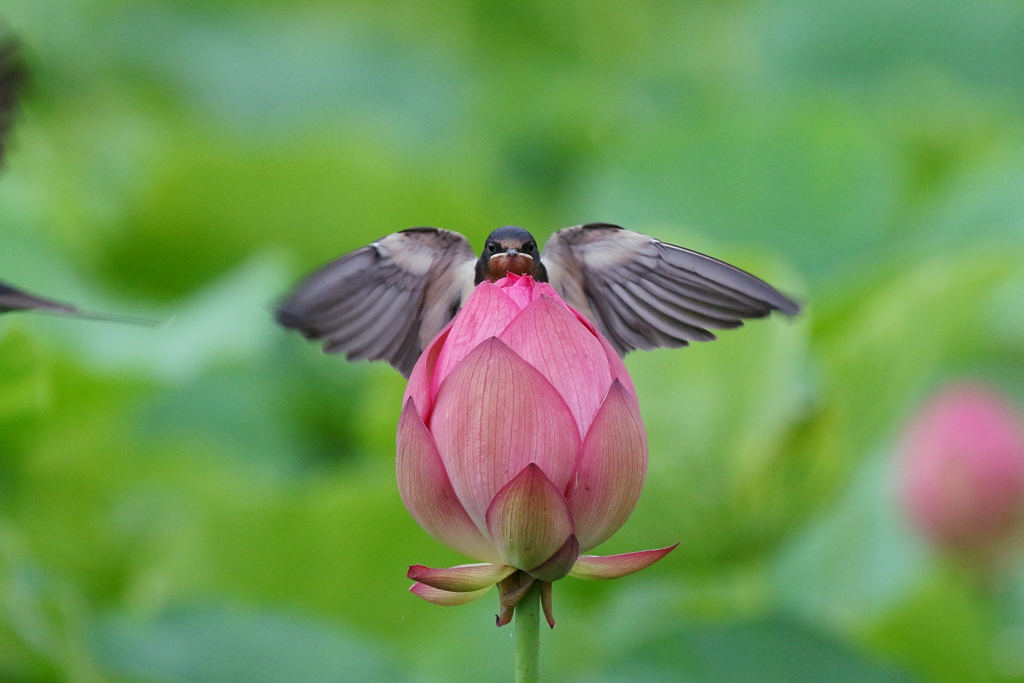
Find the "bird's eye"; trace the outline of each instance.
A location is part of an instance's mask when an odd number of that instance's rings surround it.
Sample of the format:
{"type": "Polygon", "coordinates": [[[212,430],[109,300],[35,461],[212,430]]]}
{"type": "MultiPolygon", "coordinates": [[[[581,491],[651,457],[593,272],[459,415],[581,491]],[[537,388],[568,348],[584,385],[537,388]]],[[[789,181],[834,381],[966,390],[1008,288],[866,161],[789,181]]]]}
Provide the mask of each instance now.
{"type": "Polygon", "coordinates": [[[490,251],[497,251],[499,247],[499,245],[495,242],[490,242],[487,246],[490,251]]]}
{"type": "Polygon", "coordinates": [[[522,246],[522,250],[525,252],[531,252],[535,250],[536,246],[535,242],[528,242],[522,246]]]}

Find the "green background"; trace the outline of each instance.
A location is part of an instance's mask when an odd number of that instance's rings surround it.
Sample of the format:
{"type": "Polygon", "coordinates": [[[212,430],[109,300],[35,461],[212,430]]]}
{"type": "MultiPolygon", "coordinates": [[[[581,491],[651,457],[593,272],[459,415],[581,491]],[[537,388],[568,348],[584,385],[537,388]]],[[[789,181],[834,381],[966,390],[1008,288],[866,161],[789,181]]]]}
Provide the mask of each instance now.
{"type": "Polygon", "coordinates": [[[652,446],[648,484],[632,519],[599,553],[682,544],[667,559],[641,574],[601,585],[567,579],[554,586],[558,628],[542,637],[544,680],[573,682],[1024,682],[1024,564],[1018,559],[980,573],[942,556],[909,526],[898,498],[898,434],[920,403],[949,380],[981,376],[1024,405],[1024,5],[1016,0],[763,0],[645,1],[3,0],[2,19],[24,41],[34,76],[0,188],[0,277],[27,289],[95,309],[172,321],[158,330],[18,314],[0,318],[0,681],[246,683],[512,680],[512,632],[493,627],[496,596],[454,609],[432,606],[407,593],[407,565],[447,566],[465,561],[421,532],[400,503],[393,476],[394,436],[404,381],[386,365],[347,364],[273,325],[271,306],[304,271],[389,232],[421,224],[460,230],[477,245],[493,227],[516,223],[543,237],[563,226],[594,221],[612,222],[716,255],[755,272],[808,303],[800,318],[757,321],[710,344],[629,356],[652,446]]]}

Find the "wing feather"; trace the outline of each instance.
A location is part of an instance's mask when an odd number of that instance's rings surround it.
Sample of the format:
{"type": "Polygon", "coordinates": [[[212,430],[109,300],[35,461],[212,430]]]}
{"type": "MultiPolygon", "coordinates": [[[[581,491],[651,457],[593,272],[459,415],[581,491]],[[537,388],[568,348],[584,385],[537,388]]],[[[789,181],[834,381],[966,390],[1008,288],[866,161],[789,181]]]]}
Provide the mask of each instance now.
{"type": "Polygon", "coordinates": [[[744,271],[712,257],[690,250],[656,240],[657,247],[665,262],[707,284],[710,288],[735,296],[740,300],[746,300],[753,305],[765,305],[771,310],[778,310],[791,316],[799,312],[799,305],[767,283],[744,271]]]}
{"type": "Polygon", "coordinates": [[[714,329],[732,329],[743,325],[741,320],[731,320],[705,314],[700,310],[680,305],[673,300],[672,294],[650,283],[644,282],[626,282],[622,285],[636,298],[665,315],[691,326],[698,328],[704,327],[714,329]]]}
{"type": "Polygon", "coordinates": [[[3,162],[6,150],[6,138],[18,108],[18,92],[26,80],[27,74],[20,53],[20,46],[17,40],[9,36],[0,36],[0,166],[3,162]]]}
{"type": "Polygon", "coordinates": [[[634,268],[629,270],[639,281],[647,281],[657,284],[664,290],[681,299],[687,299],[699,302],[728,314],[741,317],[762,317],[772,310],[763,306],[754,305],[719,291],[713,290],[704,285],[689,280],[674,273],[663,274],[657,271],[634,268]]]}
{"type": "Polygon", "coordinates": [[[0,283],[0,313],[19,311],[35,310],[55,313],[75,315],[81,313],[77,307],[57,301],[29,294],[13,287],[0,283]]]}
{"type": "Polygon", "coordinates": [[[308,338],[323,341],[325,353],[344,353],[349,360],[386,360],[407,377],[426,343],[442,329],[460,307],[463,291],[472,286],[472,267],[475,257],[465,237],[458,233],[432,228],[415,228],[386,236],[374,243],[338,258],[308,276],[279,306],[275,317],[282,326],[298,330],[308,338]]]}
{"type": "Polygon", "coordinates": [[[655,347],[654,343],[643,334],[643,326],[636,326],[630,324],[628,311],[624,311],[620,302],[614,297],[597,290],[597,296],[591,298],[593,310],[600,311],[599,320],[603,320],[602,331],[619,353],[623,355],[629,350],[639,348],[647,350],[655,347]]]}
{"type": "Polygon", "coordinates": [[[709,329],[730,329],[742,326],[743,319],[764,317],[775,309],[792,316],[799,312],[799,305],[767,283],[744,271],[712,257],[609,224],[588,224],[559,230],[547,242],[542,257],[552,285],[566,301],[588,316],[622,356],[634,349],[686,346],[689,341],[710,341],[716,337],[709,329]]]}
{"type": "Polygon", "coordinates": [[[421,297],[415,295],[409,290],[400,290],[388,300],[382,300],[382,304],[373,310],[374,317],[367,321],[367,326],[350,341],[351,350],[349,352],[351,359],[380,359],[399,335],[406,322],[411,316],[406,314],[410,307],[417,305],[421,297]]]}
{"type": "Polygon", "coordinates": [[[658,330],[668,338],[683,343],[690,341],[710,341],[715,339],[714,335],[705,329],[688,324],[679,318],[668,313],[663,309],[654,304],[650,299],[637,297],[628,287],[621,283],[615,283],[612,287],[613,292],[628,305],[629,309],[633,311],[650,326],[658,330]]]}

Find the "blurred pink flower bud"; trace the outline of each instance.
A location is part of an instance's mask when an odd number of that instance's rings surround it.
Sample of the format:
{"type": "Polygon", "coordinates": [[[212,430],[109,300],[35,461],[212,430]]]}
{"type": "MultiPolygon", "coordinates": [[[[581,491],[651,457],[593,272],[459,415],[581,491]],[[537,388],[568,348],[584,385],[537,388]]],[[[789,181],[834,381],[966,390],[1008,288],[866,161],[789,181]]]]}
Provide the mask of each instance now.
{"type": "Polygon", "coordinates": [[[916,525],[939,546],[959,554],[984,558],[1001,545],[1016,531],[1024,518],[1024,428],[1012,404],[984,384],[975,382],[951,385],[930,401],[910,424],[903,446],[903,498],[909,513],[916,525]]]}
{"type": "Polygon", "coordinates": [[[408,577],[417,581],[411,591],[433,603],[449,605],[467,603],[498,582],[502,591],[500,625],[511,619],[516,601],[535,580],[541,581],[546,613],[550,623],[550,583],[570,574],[599,579],[623,576],[648,566],[668,553],[671,548],[603,558],[579,555],[608,539],[627,520],[642,490],[647,461],[647,442],[635,391],[620,357],[585,318],[563,302],[549,285],[511,274],[496,283],[480,283],[453,322],[430,343],[413,370],[407,389],[397,437],[397,476],[402,499],[417,522],[440,542],[483,563],[444,569],[411,566],[408,577]]]}

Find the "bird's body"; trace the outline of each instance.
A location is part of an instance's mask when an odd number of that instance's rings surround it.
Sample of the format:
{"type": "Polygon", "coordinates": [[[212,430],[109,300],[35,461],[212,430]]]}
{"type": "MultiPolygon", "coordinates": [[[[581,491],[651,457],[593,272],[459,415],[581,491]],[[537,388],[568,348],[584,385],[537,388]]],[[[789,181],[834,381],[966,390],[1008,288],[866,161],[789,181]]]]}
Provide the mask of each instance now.
{"type": "Polygon", "coordinates": [[[622,356],[634,349],[686,346],[689,342],[715,339],[710,330],[740,327],[744,318],[764,317],[774,309],[793,316],[800,306],[762,280],[716,259],[611,224],[595,223],[566,228],[553,234],[541,252],[530,232],[512,225],[492,231],[479,258],[474,254],[467,239],[459,233],[433,228],[415,228],[391,234],[333,261],[307,277],[279,307],[276,318],[281,325],[301,331],[307,338],[322,340],[327,353],[345,353],[348,359],[386,360],[407,377],[427,343],[449,323],[476,285],[514,273],[550,283],[563,299],[590,319],[622,356]]]}

